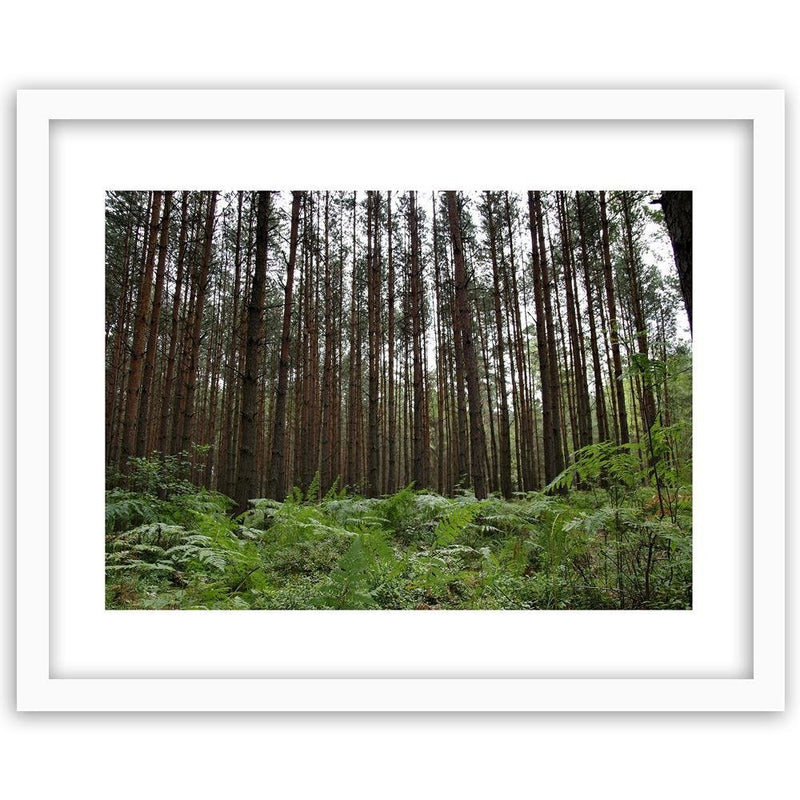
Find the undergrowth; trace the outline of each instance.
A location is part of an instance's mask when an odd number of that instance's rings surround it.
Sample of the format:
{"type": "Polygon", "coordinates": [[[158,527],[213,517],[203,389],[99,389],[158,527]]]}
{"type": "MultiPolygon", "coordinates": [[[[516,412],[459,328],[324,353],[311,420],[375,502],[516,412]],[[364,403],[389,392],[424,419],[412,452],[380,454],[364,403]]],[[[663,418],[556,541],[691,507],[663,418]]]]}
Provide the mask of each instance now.
{"type": "Polygon", "coordinates": [[[106,494],[106,606],[115,609],[676,609],[691,608],[691,496],[678,487],[670,497],[669,514],[662,514],[651,490],[632,486],[610,489],[591,479],[596,463],[577,474],[582,490],[567,489],[568,476],[563,476],[558,494],[529,493],[508,501],[494,495],[480,501],[466,491],[451,499],[409,487],[384,498],[370,499],[332,491],[319,502],[296,489],[285,502],[257,499],[243,515],[230,519],[231,499],[163,475],[148,459],[142,459],[143,477],[135,471],[126,488],[110,488],[106,494]]]}

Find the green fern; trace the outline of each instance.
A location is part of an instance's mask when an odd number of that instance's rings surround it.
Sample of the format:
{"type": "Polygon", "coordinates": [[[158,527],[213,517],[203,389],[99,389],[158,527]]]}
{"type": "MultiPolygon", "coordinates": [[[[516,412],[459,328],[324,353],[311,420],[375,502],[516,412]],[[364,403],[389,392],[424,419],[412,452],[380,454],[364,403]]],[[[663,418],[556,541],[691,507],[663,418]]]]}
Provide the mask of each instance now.
{"type": "Polygon", "coordinates": [[[438,523],[434,532],[434,541],[440,547],[452,544],[476,518],[484,506],[483,502],[473,501],[463,502],[454,501],[448,510],[438,523]]]}

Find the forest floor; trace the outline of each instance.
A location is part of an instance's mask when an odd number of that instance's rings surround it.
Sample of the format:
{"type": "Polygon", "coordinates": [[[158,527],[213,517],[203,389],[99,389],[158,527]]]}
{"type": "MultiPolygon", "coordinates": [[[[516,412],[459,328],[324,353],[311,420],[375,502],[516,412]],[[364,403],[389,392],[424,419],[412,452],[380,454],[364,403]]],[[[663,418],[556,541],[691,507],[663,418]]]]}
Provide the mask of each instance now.
{"type": "Polygon", "coordinates": [[[573,491],[555,496],[532,492],[508,501],[495,496],[479,501],[466,492],[451,498],[409,488],[376,500],[333,492],[317,501],[314,487],[305,496],[297,490],[284,502],[255,500],[250,511],[231,519],[231,499],[180,481],[167,484],[109,489],[106,494],[106,607],[112,609],[675,609],[692,608],[691,497],[676,491],[663,511],[652,489],[573,491]]]}

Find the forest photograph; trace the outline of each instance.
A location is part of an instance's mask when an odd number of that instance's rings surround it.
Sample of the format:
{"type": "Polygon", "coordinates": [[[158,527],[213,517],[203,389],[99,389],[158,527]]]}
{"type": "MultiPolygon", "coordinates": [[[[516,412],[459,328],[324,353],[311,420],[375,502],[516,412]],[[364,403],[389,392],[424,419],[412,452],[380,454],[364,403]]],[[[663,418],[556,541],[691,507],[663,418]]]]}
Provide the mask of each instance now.
{"type": "Polygon", "coordinates": [[[105,199],[105,603],[107,609],[338,610],[679,610],[692,608],[692,192],[664,190],[349,190],[107,191],[105,199]]]}

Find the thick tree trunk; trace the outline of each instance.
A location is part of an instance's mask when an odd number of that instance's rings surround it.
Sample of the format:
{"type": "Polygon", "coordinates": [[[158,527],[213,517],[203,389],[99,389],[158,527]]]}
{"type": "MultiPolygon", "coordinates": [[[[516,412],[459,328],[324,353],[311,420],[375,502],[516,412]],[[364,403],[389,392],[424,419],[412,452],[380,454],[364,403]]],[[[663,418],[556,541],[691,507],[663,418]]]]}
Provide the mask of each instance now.
{"type": "Polygon", "coordinates": [[[691,191],[663,191],[661,197],[661,203],[667,227],[671,240],[682,293],[691,331],[692,325],[692,254],[693,196],[691,191]]]}

